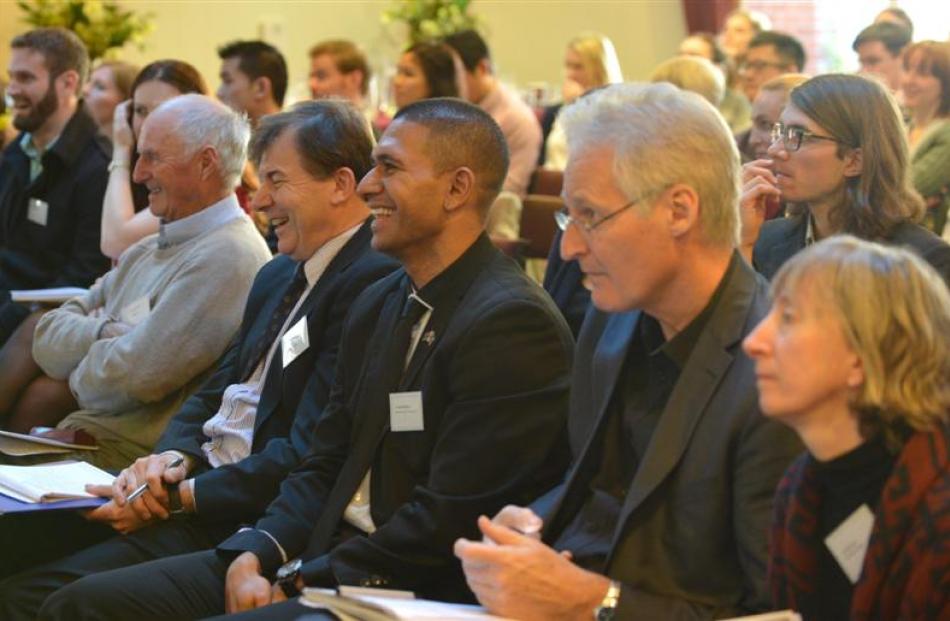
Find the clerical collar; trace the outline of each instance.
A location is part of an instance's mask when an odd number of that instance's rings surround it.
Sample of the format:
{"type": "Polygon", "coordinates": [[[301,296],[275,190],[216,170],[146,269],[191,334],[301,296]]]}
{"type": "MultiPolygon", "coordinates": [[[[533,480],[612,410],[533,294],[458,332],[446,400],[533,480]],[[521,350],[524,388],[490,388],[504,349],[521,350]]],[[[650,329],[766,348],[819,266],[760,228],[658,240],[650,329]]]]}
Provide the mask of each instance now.
{"type": "Polygon", "coordinates": [[[236,194],[232,193],[214,204],[184,218],[170,222],[162,221],[158,236],[158,248],[165,248],[185,242],[195,237],[209,232],[245,215],[239,204],[236,194]]]}
{"type": "Polygon", "coordinates": [[[484,266],[499,253],[484,232],[476,240],[459,258],[418,291],[407,276],[407,290],[423,300],[429,307],[438,307],[440,302],[455,294],[461,296],[484,266]]]}

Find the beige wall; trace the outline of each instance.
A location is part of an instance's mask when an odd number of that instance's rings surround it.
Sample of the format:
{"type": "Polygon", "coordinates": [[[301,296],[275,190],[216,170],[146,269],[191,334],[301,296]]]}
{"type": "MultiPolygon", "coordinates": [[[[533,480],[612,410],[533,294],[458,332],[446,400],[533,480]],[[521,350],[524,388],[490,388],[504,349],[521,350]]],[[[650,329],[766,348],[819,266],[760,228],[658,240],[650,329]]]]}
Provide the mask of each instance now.
{"type": "MultiPolygon", "coordinates": [[[[218,61],[214,49],[220,44],[238,38],[265,38],[281,48],[288,60],[292,82],[302,89],[307,74],[307,48],[320,39],[333,37],[348,38],[360,43],[368,51],[372,65],[378,69],[392,65],[402,42],[401,32],[397,26],[382,26],[379,15],[389,2],[350,0],[310,2],[289,1],[125,0],[122,6],[153,13],[155,27],[143,52],[129,48],[122,57],[141,64],[163,57],[175,57],[189,61],[200,69],[214,89],[217,85],[218,61]]],[[[472,10],[482,17],[498,71],[503,79],[522,85],[539,80],[559,85],[564,43],[581,30],[600,30],[614,41],[627,79],[644,79],[655,64],[672,54],[685,31],[680,0],[568,1],[475,0],[472,10]]],[[[19,20],[19,10],[12,0],[0,0],[0,65],[5,69],[9,54],[8,40],[26,27],[19,20]]]]}

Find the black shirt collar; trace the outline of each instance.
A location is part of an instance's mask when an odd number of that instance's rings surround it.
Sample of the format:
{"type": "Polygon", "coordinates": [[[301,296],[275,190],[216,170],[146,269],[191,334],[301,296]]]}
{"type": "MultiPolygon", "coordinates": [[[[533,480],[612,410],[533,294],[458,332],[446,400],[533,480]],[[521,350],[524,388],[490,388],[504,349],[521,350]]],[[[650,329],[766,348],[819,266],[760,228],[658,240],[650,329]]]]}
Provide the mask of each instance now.
{"type": "MultiPolygon", "coordinates": [[[[496,257],[498,253],[486,234],[482,233],[470,247],[457,259],[422,288],[415,293],[431,307],[437,308],[440,303],[450,299],[454,296],[461,297],[484,266],[496,257]]],[[[415,289],[407,273],[405,285],[407,295],[415,289]]]]}

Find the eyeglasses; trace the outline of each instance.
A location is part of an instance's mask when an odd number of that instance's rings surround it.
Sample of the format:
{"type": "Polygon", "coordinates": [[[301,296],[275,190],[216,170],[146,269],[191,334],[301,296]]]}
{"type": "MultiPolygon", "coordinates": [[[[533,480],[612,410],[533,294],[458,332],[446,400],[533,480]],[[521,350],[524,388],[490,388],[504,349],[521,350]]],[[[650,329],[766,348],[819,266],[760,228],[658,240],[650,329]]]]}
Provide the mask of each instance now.
{"type": "Polygon", "coordinates": [[[819,140],[823,140],[840,143],[841,141],[833,137],[819,135],[800,127],[792,126],[787,126],[780,122],[772,126],[770,137],[773,143],[781,139],[785,151],[792,152],[799,150],[804,139],[819,140]]]}
{"type": "Polygon", "coordinates": [[[574,217],[570,215],[566,207],[561,209],[554,213],[554,218],[558,227],[562,231],[566,231],[568,227],[572,224],[576,225],[585,232],[590,232],[634,205],[641,201],[643,196],[622,206],[608,214],[602,217],[597,217],[593,212],[589,211],[580,216],[574,217]]]}
{"type": "Polygon", "coordinates": [[[738,66],[738,71],[747,71],[760,72],[769,67],[777,69],[782,69],[787,65],[783,63],[763,61],[759,60],[760,61],[752,61],[740,63],[738,66]]]}

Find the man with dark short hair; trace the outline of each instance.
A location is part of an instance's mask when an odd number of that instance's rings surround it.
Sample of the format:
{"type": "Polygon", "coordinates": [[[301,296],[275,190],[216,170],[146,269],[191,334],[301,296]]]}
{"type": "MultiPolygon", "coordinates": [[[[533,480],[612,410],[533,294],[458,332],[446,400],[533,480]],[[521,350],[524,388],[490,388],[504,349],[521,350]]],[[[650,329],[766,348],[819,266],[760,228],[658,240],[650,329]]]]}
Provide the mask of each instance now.
{"type": "Polygon", "coordinates": [[[326,40],[315,45],[309,50],[310,64],[309,84],[313,99],[335,97],[346,99],[361,109],[365,108],[364,99],[368,93],[369,82],[371,78],[371,72],[364,53],[354,43],[344,40],[326,40]]]}
{"type": "MultiPolygon", "coordinates": [[[[260,270],[250,291],[240,331],[208,381],[173,417],[152,455],[137,460],[120,474],[112,488],[95,490],[114,499],[88,515],[91,525],[69,513],[41,523],[50,530],[41,542],[27,536],[28,556],[34,563],[109,540],[0,583],[0,618],[34,618],[47,595],[82,576],[167,556],[211,548],[244,523],[257,519],[277,492],[281,481],[307,454],[315,425],[329,398],[344,318],[355,298],[370,284],[397,268],[395,262],[370,248],[369,209],[356,193],[357,182],[370,169],[372,144],[359,111],[342,101],[303,102],[287,112],[269,116],[259,125],[251,145],[251,157],[260,165],[262,184],[252,204],[276,225],[280,255],[260,270]],[[129,490],[148,482],[150,490],[132,503],[125,501],[129,490]],[[185,459],[181,467],[165,468],[176,456],[185,459]]],[[[8,525],[0,528],[2,539],[11,538],[8,525]]]]}
{"type": "Polygon", "coordinates": [[[28,306],[11,302],[9,290],[70,286],[86,287],[109,268],[109,260],[100,253],[99,244],[102,203],[106,187],[110,148],[98,135],[96,124],[80,104],[80,95],[89,67],[88,53],[74,32],[59,28],[39,28],[13,38],[8,71],[10,79],[5,92],[12,102],[13,125],[22,133],[4,149],[0,161],[0,345],[4,344],[16,328],[31,313],[28,306]]]}
{"type": "Polygon", "coordinates": [[[911,32],[900,24],[889,22],[880,22],[867,27],[860,32],[852,44],[852,48],[858,55],[861,72],[874,76],[879,79],[893,93],[900,91],[903,72],[901,57],[904,49],[911,41],[911,32]]]}
{"type": "Polygon", "coordinates": [[[218,55],[222,62],[220,73],[221,84],[216,93],[219,100],[235,110],[247,114],[254,127],[263,116],[279,112],[282,106],[287,88],[288,77],[285,59],[277,49],[262,41],[236,41],[218,48],[218,55]]]}
{"type": "Polygon", "coordinates": [[[506,178],[508,159],[503,134],[488,114],[473,105],[453,99],[429,99],[402,108],[374,150],[374,166],[357,188],[373,213],[373,247],[398,259],[404,268],[373,285],[357,300],[345,321],[334,388],[323,416],[314,428],[311,454],[282,484],[279,495],[253,527],[237,532],[214,551],[190,554],[90,576],[53,594],[40,614],[45,618],[157,617],[188,618],[250,610],[247,618],[296,618],[310,609],[296,602],[282,602],[307,586],[359,585],[412,590],[424,597],[469,601],[472,596],[450,547],[457,536],[475,536],[475,517],[537,495],[552,487],[566,468],[565,416],[572,338],[552,301],[511,261],[494,248],[483,231],[487,211],[506,178]],[[116,589],[117,579],[135,588],[116,589]]]}
{"type": "Polygon", "coordinates": [[[762,84],[780,75],[788,73],[801,73],[805,64],[805,51],[800,41],[790,35],[774,31],[764,31],[755,36],[750,43],[744,59],[739,67],[740,82],[744,93],[750,102],[754,101],[762,84]]]}

